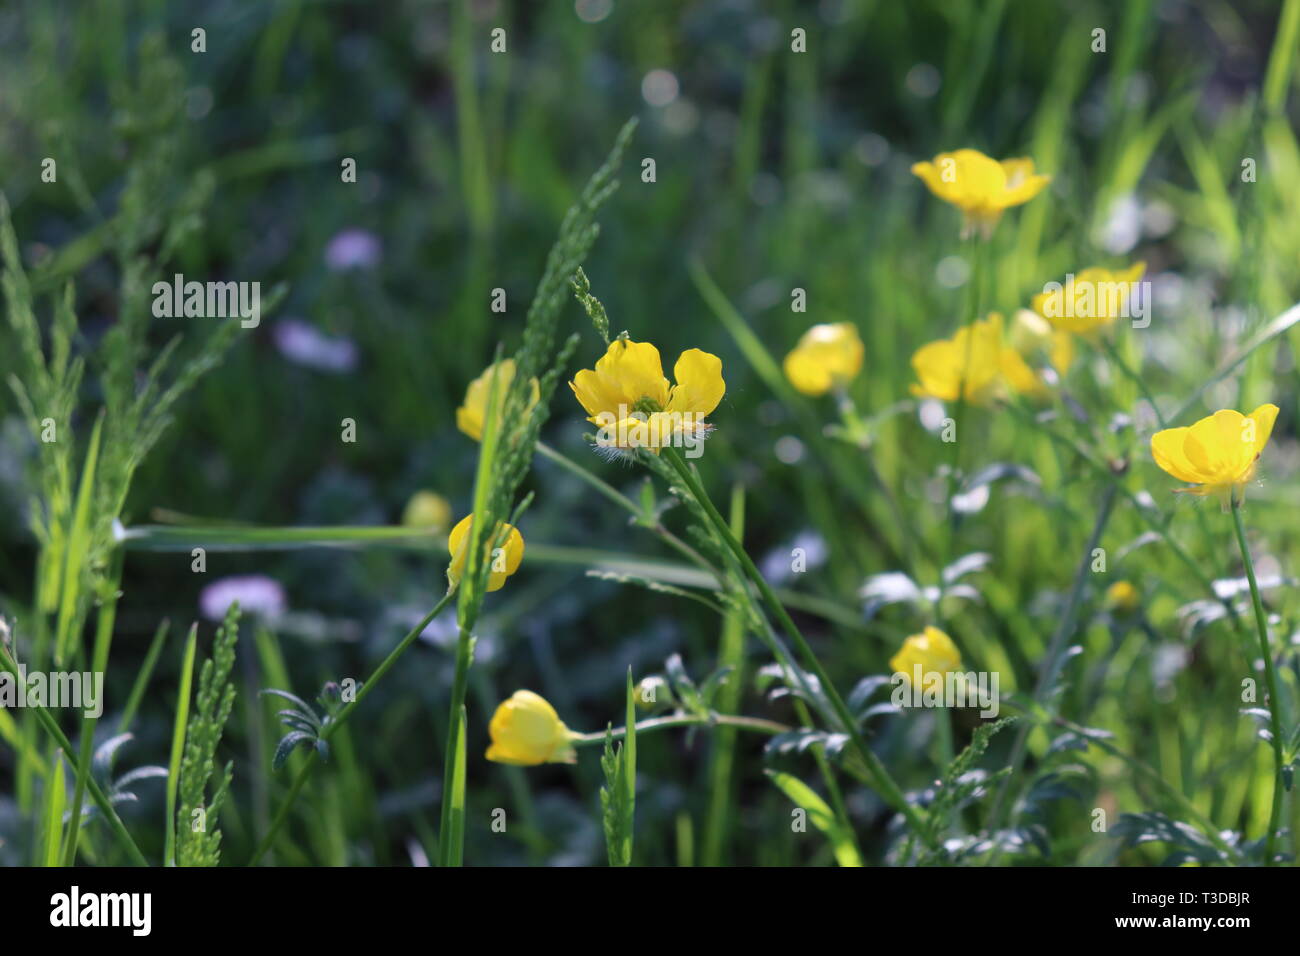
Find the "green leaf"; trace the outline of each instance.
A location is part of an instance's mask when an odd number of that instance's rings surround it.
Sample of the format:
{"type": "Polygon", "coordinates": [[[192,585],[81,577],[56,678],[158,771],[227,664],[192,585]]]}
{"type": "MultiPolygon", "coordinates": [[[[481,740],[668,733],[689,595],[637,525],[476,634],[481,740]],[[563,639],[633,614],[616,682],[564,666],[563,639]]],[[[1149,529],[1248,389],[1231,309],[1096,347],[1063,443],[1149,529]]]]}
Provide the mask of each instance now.
{"type": "Polygon", "coordinates": [[[797,807],[803,810],[816,828],[827,836],[837,861],[841,867],[860,867],[864,865],[856,847],[852,834],[845,831],[839,823],[830,807],[818,794],[802,781],[790,774],[768,769],[767,776],[797,807]]]}
{"type": "Polygon", "coordinates": [[[631,865],[633,845],[636,777],[636,751],[635,696],[630,667],[626,679],[626,740],[616,748],[613,742],[612,727],[608,727],[601,764],[606,778],[606,785],[601,791],[602,819],[610,867],[622,867],[631,865]]]}

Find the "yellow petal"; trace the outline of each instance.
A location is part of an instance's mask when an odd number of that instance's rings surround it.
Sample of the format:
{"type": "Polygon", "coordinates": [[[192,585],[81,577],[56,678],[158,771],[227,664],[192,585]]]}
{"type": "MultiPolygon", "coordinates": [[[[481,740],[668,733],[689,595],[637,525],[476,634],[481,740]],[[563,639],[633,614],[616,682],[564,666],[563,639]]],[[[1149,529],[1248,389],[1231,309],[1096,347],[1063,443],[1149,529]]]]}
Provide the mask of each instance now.
{"type": "Polygon", "coordinates": [[[1203,483],[1216,484],[1233,482],[1242,471],[1253,457],[1253,443],[1244,442],[1242,426],[1245,417],[1235,410],[1223,409],[1192,424],[1184,441],[1183,450],[1192,466],[1204,476],[1203,483]]]}
{"type": "MultiPolygon", "coordinates": [[[[630,409],[643,399],[649,399],[662,408],[667,405],[669,384],[662,371],[662,365],[658,349],[652,343],[639,343],[628,340],[616,340],[609,345],[605,355],[596,364],[596,372],[604,381],[611,392],[617,391],[630,409]]],[[[612,407],[606,411],[616,411],[612,407]]]]}
{"type": "Polygon", "coordinates": [[[1255,422],[1255,431],[1254,454],[1257,458],[1268,443],[1279,409],[1275,404],[1267,403],[1257,407],[1248,417],[1255,422]]]}
{"type": "Polygon", "coordinates": [[[1191,429],[1187,427],[1177,427],[1156,432],[1151,439],[1151,449],[1153,457],[1159,467],[1178,480],[1194,484],[1203,481],[1201,473],[1191,464],[1183,450],[1184,442],[1191,429]]]}
{"type": "Polygon", "coordinates": [[[783,371],[793,387],[802,394],[814,397],[823,395],[830,391],[834,384],[830,371],[823,362],[819,361],[816,354],[807,349],[797,348],[787,355],[783,363],[783,371]]]}
{"type": "Polygon", "coordinates": [[[725,394],[725,382],[721,374],[722,364],[718,357],[698,349],[689,349],[681,354],[674,367],[675,383],[666,407],[672,411],[693,414],[702,418],[714,410],[725,394]]]}

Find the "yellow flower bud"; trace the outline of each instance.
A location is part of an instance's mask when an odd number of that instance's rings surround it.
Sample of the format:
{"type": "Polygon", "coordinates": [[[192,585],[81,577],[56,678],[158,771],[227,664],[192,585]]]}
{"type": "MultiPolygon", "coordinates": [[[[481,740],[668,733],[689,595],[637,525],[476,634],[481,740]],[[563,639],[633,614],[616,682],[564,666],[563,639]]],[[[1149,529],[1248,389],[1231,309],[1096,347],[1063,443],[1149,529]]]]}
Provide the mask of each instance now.
{"type": "Polygon", "coordinates": [[[917,666],[919,664],[923,682],[927,687],[933,680],[942,680],[947,673],[961,669],[961,660],[959,651],[946,633],[934,626],[927,626],[922,633],[909,636],[888,664],[894,673],[903,673],[911,683],[917,666]]]}
{"type": "Polygon", "coordinates": [[[794,349],[786,357],[783,365],[786,376],[797,391],[810,396],[824,395],[833,388],[842,386],[857,376],[863,364],[864,348],[855,325],[849,322],[816,325],[805,332],[794,349]]]}
{"type": "Polygon", "coordinates": [[[1110,585],[1105,594],[1105,603],[1108,608],[1117,613],[1127,615],[1136,611],[1140,603],[1141,597],[1137,589],[1128,580],[1119,580],[1110,585]]]}
{"type": "Polygon", "coordinates": [[[451,515],[451,508],[447,500],[440,495],[427,490],[421,490],[413,494],[404,509],[401,522],[404,527],[427,529],[436,533],[445,531],[450,523],[451,515]]]}
{"type": "MultiPolygon", "coordinates": [[[[498,525],[498,533],[488,538],[483,544],[491,565],[488,581],[487,591],[492,592],[500,589],[508,577],[516,572],[521,563],[525,548],[522,536],[513,526],[505,523],[506,539],[504,544],[497,544],[502,526],[498,525]]],[[[468,553],[468,542],[473,516],[469,515],[462,519],[453,529],[449,537],[448,545],[452,558],[446,573],[451,584],[458,584],[464,572],[468,553]]]]}
{"type": "Polygon", "coordinates": [[[499,705],[490,722],[489,731],[492,742],[486,753],[488,759],[499,763],[522,766],[533,766],[545,763],[571,763],[576,761],[576,754],[570,742],[572,735],[550,704],[542,697],[530,691],[520,690],[499,705]]]}
{"type": "MultiPolygon", "coordinates": [[[[497,407],[501,408],[516,371],[514,359],[503,359],[484,370],[468,387],[463,404],[457,410],[456,416],[458,429],[476,441],[481,441],[487,407],[496,375],[497,407]]],[[[539,384],[534,378],[531,383],[532,395],[529,408],[537,402],[539,397],[539,384]]]]}

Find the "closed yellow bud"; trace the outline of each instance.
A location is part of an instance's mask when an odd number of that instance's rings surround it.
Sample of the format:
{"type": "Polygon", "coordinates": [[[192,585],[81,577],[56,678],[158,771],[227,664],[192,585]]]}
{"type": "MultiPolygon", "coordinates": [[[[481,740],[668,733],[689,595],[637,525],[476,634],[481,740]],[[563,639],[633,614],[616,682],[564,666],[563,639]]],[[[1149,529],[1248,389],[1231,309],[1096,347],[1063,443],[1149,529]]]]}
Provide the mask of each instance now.
{"type": "Polygon", "coordinates": [[[426,529],[436,532],[445,531],[451,520],[451,507],[447,500],[440,495],[426,490],[421,490],[413,494],[404,509],[401,522],[404,527],[426,529]]]}
{"type": "MultiPolygon", "coordinates": [[[[487,409],[495,377],[496,398],[498,410],[503,407],[506,395],[515,376],[516,366],[513,359],[503,359],[484,370],[468,387],[463,404],[457,410],[456,416],[458,429],[476,441],[481,441],[487,409]]],[[[532,393],[529,409],[537,402],[539,397],[539,384],[534,378],[531,383],[532,393]]]]}
{"type": "Polygon", "coordinates": [[[821,396],[836,387],[842,386],[857,376],[863,364],[864,348],[855,325],[849,322],[816,325],[805,332],[794,349],[784,359],[784,369],[786,376],[796,390],[809,396],[821,396]]]}
{"type": "Polygon", "coordinates": [[[521,766],[533,766],[545,763],[571,763],[576,761],[576,753],[571,744],[571,733],[550,704],[542,697],[530,691],[520,690],[499,705],[490,722],[489,731],[492,742],[486,753],[487,759],[500,763],[521,766]]]}
{"type": "Polygon", "coordinates": [[[935,626],[927,626],[922,633],[909,636],[888,664],[894,673],[903,673],[911,683],[918,664],[924,685],[928,685],[935,679],[941,679],[950,672],[959,670],[961,666],[960,652],[947,634],[935,626]]]}
{"type": "Polygon", "coordinates": [[[1137,609],[1140,603],[1140,595],[1137,589],[1127,580],[1119,580],[1110,585],[1105,594],[1105,605],[1112,610],[1121,614],[1131,614],[1137,609]]]}
{"type": "MultiPolygon", "coordinates": [[[[487,592],[500,590],[508,577],[516,572],[521,563],[525,548],[523,539],[518,530],[505,523],[506,539],[504,544],[499,544],[501,525],[497,533],[483,543],[491,568],[488,580],[487,592]]],[[[473,516],[469,515],[462,519],[451,532],[448,543],[451,559],[447,572],[451,584],[458,584],[464,572],[468,553],[468,542],[473,516]]]]}

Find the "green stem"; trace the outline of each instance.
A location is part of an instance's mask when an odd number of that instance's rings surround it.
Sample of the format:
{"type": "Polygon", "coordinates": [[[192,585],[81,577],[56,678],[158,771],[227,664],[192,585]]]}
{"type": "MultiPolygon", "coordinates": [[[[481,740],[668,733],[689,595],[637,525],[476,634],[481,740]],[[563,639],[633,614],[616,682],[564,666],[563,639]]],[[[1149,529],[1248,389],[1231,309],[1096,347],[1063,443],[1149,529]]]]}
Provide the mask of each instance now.
{"type": "MultiPolygon", "coordinates": [[[[1046,653],[1032,699],[1035,706],[1040,704],[1058,676],[1069,637],[1073,634],[1094,552],[1111,515],[1118,490],[1118,484],[1112,483],[1105,490],[1093,529],[1076,572],[1063,616],[1046,653]]],[[[1008,762],[1010,771],[1000,786],[989,817],[991,830],[995,831],[1002,826],[1011,781],[1016,777],[1026,753],[1026,747],[1030,726],[1025,724],[1017,733],[1008,762]]],[[[994,859],[1001,855],[999,850],[994,859]]]]}
{"type": "Polygon", "coordinates": [[[720,538],[732,552],[742,568],[757,588],[774,617],[794,642],[806,667],[815,675],[843,730],[847,734],[869,770],[882,797],[898,812],[902,814],[916,833],[927,834],[923,814],[906,800],[906,796],[868,745],[846,704],[836,690],[820,661],[773,591],[714,505],[697,478],[673,448],[664,448],[663,454],[710,520],[720,538]]]}
{"type": "Polygon", "coordinates": [[[668,545],[693,563],[710,572],[714,570],[705,558],[693,547],[679,538],[657,521],[652,524],[646,522],[644,509],[593,473],[538,439],[535,446],[538,453],[547,458],[592,487],[612,502],[625,509],[668,545]]]}
{"type": "Polygon", "coordinates": [[[461,626],[457,645],[455,671],[451,694],[447,744],[445,753],[439,837],[440,866],[459,866],[463,847],[457,845],[453,832],[455,807],[464,800],[456,791],[458,746],[463,734],[462,724],[465,719],[465,699],[469,671],[473,657],[474,638],[468,629],[461,626]]]}
{"type": "Polygon", "coordinates": [[[1271,741],[1274,758],[1273,796],[1265,843],[1265,866],[1274,866],[1274,852],[1276,836],[1280,821],[1283,799],[1282,777],[1285,760],[1283,749],[1283,735],[1280,711],[1282,704],[1272,654],[1270,650],[1266,618],[1241,515],[1242,503],[1234,492],[1231,505],[1236,536],[1242,556],[1253,604],[1259,640],[1259,648],[1264,662],[1266,681],[1269,696],[1268,707],[1270,718],[1271,741]]]}
{"type": "MultiPolygon", "coordinates": [[[[731,727],[772,736],[790,731],[791,727],[777,722],[758,718],[713,714],[706,716],[683,714],[674,714],[635,722],[634,727],[637,735],[660,730],[701,725],[731,727]]],[[[604,743],[607,731],[573,734],[571,741],[574,747],[598,746],[604,743]]],[[[626,736],[627,728],[625,726],[611,730],[613,740],[621,739],[626,736]]]]}
{"type": "MultiPolygon", "coordinates": [[[[93,800],[99,808],[110,828],[130,857],[134,865],[149,866],[148,862],[126,829],[112,804],[98,783],[86,772],[86,785],[93,800]]],[[[38,721],[63,752],[68,761],[76,765],[80,776],[80,766],[75,757],[72,745],[53,717],[44,706],[37,705],[32,707],[38,721]]],[[[24,681],[17,666],[6,648],[0,648],[0,665],[14,677],[15,681],[24,681]]]]}
{"type": "MultiPolygon", "coordinates": [[[[80,757],[65,845],[63,866],[70,867],[75,865],[87,779],[91,771],[94,745],[94,733],[99,718],[83,714],[80,732],[80,757]]],[[[106,592],[97,614],[95,638],[92,655],[92,674],[106,674],[113,630],[123,556],[123,550],[118,548],[111,559],[112,569],[106,581],[106,592]]]]}
{"type": "MultiPolygon", "coordinates": [[[[397,661],[422,633],[432,620],[438,616],[450,602],[456,590],[453,585],[432,610],[399,642],[358,690],[355,698],[327,723],[321,733],[320,738],[328,742],[383,677],[390,671],[397,661]]],[[[255,865],[269,849],[278,833],[283,826],[294,803],[315,766],[318,752],[313,748],[308,754],[267,832],[256,848],[247,865],[255,865]]]]}

